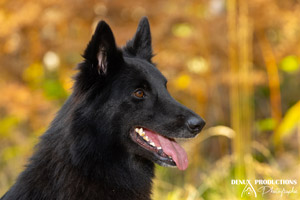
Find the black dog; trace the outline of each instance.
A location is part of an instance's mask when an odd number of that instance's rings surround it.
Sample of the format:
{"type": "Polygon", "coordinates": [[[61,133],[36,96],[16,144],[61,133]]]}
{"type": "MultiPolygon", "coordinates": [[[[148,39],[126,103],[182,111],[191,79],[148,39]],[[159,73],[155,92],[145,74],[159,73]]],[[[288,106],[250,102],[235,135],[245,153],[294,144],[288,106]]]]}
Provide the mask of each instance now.
{"type": "Polygon", "coordinates": [[[113,34],[109,26],[103,21],[99,22],[95,32],[85,51],[83,56],[85,60],[79,66],[79,72],[76,76],[73,94],[69,98],[63,106],[47,131],[42,137],[35,153],[31,159],[25,171],[20,175],[15,184],[2,198],[2,200],[127,200],[149,200],[151,193],[151,185],[154,174],[154,162],[164,166],[176,166],[183,171],[188,165],[187,156],[184,150],[173,138],[187,138],[194,137],[203,127],[205,123],[199,116],[174,100],[167,91],[166,84],[167,80],[159,71],[152,62],[152,53],[150,29],[147,18],[143,18],[140,22],[135,36],[121,49],[116,46],[113,34]]]}

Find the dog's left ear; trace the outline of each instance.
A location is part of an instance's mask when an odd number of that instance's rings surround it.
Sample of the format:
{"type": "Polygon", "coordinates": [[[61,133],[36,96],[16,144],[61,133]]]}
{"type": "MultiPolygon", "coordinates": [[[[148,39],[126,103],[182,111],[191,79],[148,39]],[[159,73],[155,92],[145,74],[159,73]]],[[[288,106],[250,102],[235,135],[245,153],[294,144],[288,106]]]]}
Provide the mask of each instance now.
{"type": "Polygon", "coordinates": [[[152,52],[152,48],[151,35],[149,22],[147,18],[148,17],[143,17],[140,21],[136,32],[134,38],[127,42],[127,43],[125,47],[124,48],[125,52],[132,56],[134,56],[142,58],[148,60],[150,63],[153,56],[152,52]]]}
{"type": "Polygon", "coordinates": [[[119,64],[117,61],[122,62],[123,59],[121,51],[117,48],[113,34],[111,29],[108,24],[104,21],[100,21],[97,26],[95,31],[85,51],[83,56],[93,69],[91,70],[97,70],[97,72],[101,75],[105,75],[111,70],[119,64]]]}

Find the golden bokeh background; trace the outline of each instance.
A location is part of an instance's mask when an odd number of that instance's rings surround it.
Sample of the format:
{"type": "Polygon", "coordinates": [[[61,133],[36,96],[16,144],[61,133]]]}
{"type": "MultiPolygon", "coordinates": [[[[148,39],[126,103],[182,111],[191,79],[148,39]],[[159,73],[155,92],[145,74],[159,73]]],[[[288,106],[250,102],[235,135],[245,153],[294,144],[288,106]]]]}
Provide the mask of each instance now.
{"type": "MultiPolygon", "coordinates": [[[[0,185],[0,196],[2,196],[14,182],[17,176],[24,168],[38,141],[38,137],[42,134],[72,90],[72,77],[76,72],[75,67],[82,60],[81,56],[97,22],[103,19],[111,26],[119,46],[123,45],[134,35],[139,19],[143,16],[148,16],[151,26],[155,56],[153,61],[158,63],[158,67],[169,80],[168,87],[171,94],[179,101],[194,110],[206,119],[207,124],[205,129],[196,139],[182,142],[189,154],[190,166],[185,172],[157,166],[154,184],[153,199],[179,200],[224,199],[232,200],[240,199],[244,185],[231,185],[231,179],[297,180],[297,185],[273,185],[274,189],[297,190],[297,194],[281,194],[270,193],[263,195],[259,191],[257,199],[300,199],[300,78],[300,0],[253,0],[249,1],[237,0],[147,0],[134,1],[108,0],[13,0],[0,0],[0,185]]],[[[253,199],[249,196],[243,199],[253,199]]],[[[260,186],[254,185],[255,190],[260,186]]]]}

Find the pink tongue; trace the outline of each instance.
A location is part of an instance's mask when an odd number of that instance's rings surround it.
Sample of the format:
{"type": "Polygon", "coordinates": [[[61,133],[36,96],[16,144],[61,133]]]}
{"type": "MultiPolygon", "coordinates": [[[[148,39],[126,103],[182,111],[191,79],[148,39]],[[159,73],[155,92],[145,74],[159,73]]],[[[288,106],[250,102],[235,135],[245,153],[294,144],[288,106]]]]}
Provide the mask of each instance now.
{"type": "Polygon", "coordinates": [[[168,155],[172,157],[172,158],[175,162],[179,170],[184,170],[187,168],[188,164],[188,160],[187,155],[185,151],[179,144],[174,141],[167,139],[167,138],[160,135],[152,132],[153,131],[145,130],[144,128],[144,130],[146,134],[152,142],[154,142],[156,146],[161,146],[164,152],[168,155]]]}

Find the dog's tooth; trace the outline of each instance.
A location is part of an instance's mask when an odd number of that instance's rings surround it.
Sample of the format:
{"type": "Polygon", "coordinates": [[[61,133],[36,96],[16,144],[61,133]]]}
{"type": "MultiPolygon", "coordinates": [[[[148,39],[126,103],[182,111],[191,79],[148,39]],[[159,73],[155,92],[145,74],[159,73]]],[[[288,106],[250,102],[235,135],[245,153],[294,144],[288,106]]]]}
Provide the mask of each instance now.
{"type": "Polygon", "coordinates": [[[144,131],[140,133],[141,136],[145,136],[145,132],[144,131]]]}
{"type": "Polygon", "coordinates": [[[142,136],[142,132],[143,132],[140,128],[138,131],[138,134],[142,136]]]}
{"type": "Polygon", "coordinates": [[[143,128],[140,128],[140,132],[143,132],[143,128]]]}
{"type": "Polygon", "coordinates": [[[148,136],[144,136],[144,138],[143,136],[144,140],[149,141],[149,140],[148,136]]]}
{"type": "Polygon", "coordinates": [[[150,144],[150,145],[155,147],[155,143],[153,142],[148,143],[150,144]]]}
{"type": "Polygon", "coordinates": [[[158,150],[161,150],[163,148],[161,147],[157,147],[158,150]]]}
{"type": "Polygon", "coordinates": [[[137,128],[135,128],[135,132],[139,133],[139,129],[137,128]]]}

